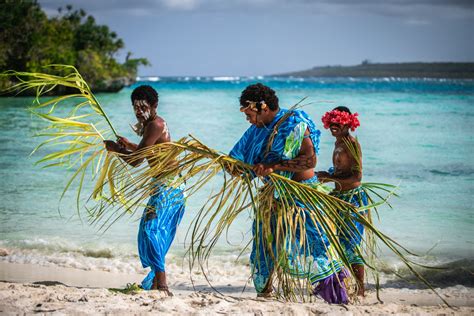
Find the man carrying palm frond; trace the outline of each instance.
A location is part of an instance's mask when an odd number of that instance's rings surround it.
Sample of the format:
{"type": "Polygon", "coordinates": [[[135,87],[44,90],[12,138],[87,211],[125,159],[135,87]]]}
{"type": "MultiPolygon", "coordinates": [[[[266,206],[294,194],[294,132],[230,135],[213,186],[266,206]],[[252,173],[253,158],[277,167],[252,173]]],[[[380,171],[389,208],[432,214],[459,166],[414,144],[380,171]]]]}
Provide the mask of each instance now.
{"type": "MultiPolygon", "coordinates": [[[[140,259],[144,268],[151,267],[151,271],[142,282],[142,287],[147,290],[160,290],[172,296],[167,286],[165,270],[165,256],[168,251],[173,240],[178,226],[184,213],[185,208],[184,189],[183,185],[175,188],[162,181],[152,181],[153,186],[150,198],[142,216],[138,234],[138,247],[140,259]]],[[[139,154],[140,150],[157,144],[170,142],[170,135],[165,121],[157,115],[156,111],[158,103],[158,94],[151,86],[143,85],[136,88],[131,95],[133,107],[138,123],[132,127],[137,134],[142,137],[141,141],[138,145],[130,142],[125,137],[119,137],[117,142],[106,140],[105,144],[108,151],[118,152],[123,160],[134,167],[140,165],[145,158],[139,154]]],[[[154,162],[152,156],[146,159],[151,166],[154,162]]]]}
{"type": "MultiPolygon", "coordinates": [[[[321,118],[325,129],[330,129],[331,133],[336,139],[333,155],[333,167],[329,172],[323,171],[318,172],[317,175],[321,182],[335,182],[335,188],[331,195],[348,202],[358,208],[369,205],[368,196],[361,186],[362,174],[362,154],[359,143],[356,138],[350,135],[350,130],[354,131],[360,124],[358,118],[358,113],[352,114],[350,110],[344,106],[340,106],[328,112],[321,118]]],[[[359,248],[361,244],[364,231],[364,225],[356,220],[346,224],[350,229],[343,234],[339,231],[341,243],[345,249],[349,262],[357,280],[358,295],[364,296],[364,261],[360,254],[359,248]]],[[[367,216],[367,210],[358,213],[362,216],[367,216]]]]}
{"type": "MultiPolygon", "coordinates": [[[[310,211],[299,204],[297,199],[280,197],[272,191],[270,198],[278,202],[268,204],[270,209],[256,214],[253,225],[254,238],[251,255],[252,277],[258,296],[270,296],[273,290],[272,279],[277,263],[285,265],[284,269],[294,276],[308,278],[313,286],[322,280],[331,279],[326,284],[332,288],[320,295],[330,303],[347,303],[348,299],[344,285],[339,280],[337,275],[341,268],[337,260],[333,260],[329,252],[330,245],[325,232],[318,223],[311,219],[310,211]],[[292,201],[295,211],[299,206],[303,211],[304,223],[306,234],[301,236],[299,227],[292,233],[284,233],[284,250],[277,249],[278,234],[275,227],[279,216],[278,200],[292,201]],[[302,265],[300,257],[304,256],[302,265]],[[332,295],[324,295],[327,291],[332,295]]],[[[318,181],[313,169],[316,165],[320,132],[314,123],[304,111],[294,109],[288,110],[279,108],[278,98],[271,88],[258,83],[247,87],[242,93],[240,99],[241,111],[252,126],[248,129],[230,152],[230,156],[248,164],[254,165],[254,173],[260,177],[265,177],[274,172],[296,181],[315,187],[318,181]]]]}

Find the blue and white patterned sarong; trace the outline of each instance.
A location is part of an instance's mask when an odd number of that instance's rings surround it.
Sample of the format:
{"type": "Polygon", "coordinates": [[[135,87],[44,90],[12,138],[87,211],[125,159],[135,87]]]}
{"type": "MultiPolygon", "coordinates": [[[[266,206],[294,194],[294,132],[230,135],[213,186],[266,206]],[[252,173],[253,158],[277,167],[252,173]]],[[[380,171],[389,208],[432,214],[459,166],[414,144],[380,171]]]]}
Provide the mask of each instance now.
{"type": "MultiPolygon", "coordinates": [[[[300,227],[296,228],[295,239],[292,243],[288,245],[288,251],[289,255],[288,266],[293,276],[308,278],[313,285],[341,270],[341,262],[335,259],[334,255],[330,256],[330,243],[320,223],[313,221],[311,218],[310,210],[303,204],[296,200],[297,206],[303,209],[303,215],[305,218],[305,228],[306,232],[305,243],[301,245],[300,241],[301,237],[300,227]]],[[[316,187],[319,183],[316,175],[309,179],[300,182],[312,187],[316,187]]]]}
{"type": "Polygon", "coordinates": [[[153,284],[153,280],[155,276],[155,272],[165,272],[165,257],[175,236],[177,228],[181,220],[185,210],[185,206],[184,185],[176,188],[163,183],[154,184],[154,192],[150,198],[141,218],[138,235],[138,249],[141,262],[144,268],[151,267],[151,271],[142,282],[143,289],[150,290],[153,284]]]}
{"type": "MultiPolygon", "coordinates": [[[[354,219],[347,219],[345,222],[346,225],[345,234],[341,234],[341,229],[338,230],[339,239],[344,248],[344,251],[348,259],[350,264],[364,264],[364,262],[360,255],[360,247],[364,232],[364,225],[358,221],[354,219]]],[[[368,197],[365,191],[360,187],[345,191],[332,191],[330,194],[353,205],[357,208],[369,205],[368,197]]],[[[367,213],[367,209],[359,212],[359,216],[365,216],[367,213]]],[[[356,214],[351,214],[351,218],[355,218],[356,214]]]]}
{"type": "MultiPolygon", "coordinates": [[[[306,237],[302,238],[300,227],[298,226],[295,231],[294,240],[287,240],[285,248],[287,259],[286,265],[284,267],[294,277],[309,279],[313,285],[341,270],[341,262],[332,258],[329,252],[331,248],[329,241],[321,225],[311,219],[310,210],[296,200],[295,201],[297,206],[301,208],[301,213],[297,215],[306,217],[305,224],[306,237]],[[301,243],[302,239],[306,242],[301,243]]],[[[252,264],[254,285],[258,293],[263,291],[270,279],[274,264],[273,260],[265,249],[262,234],[259,234],[259,249],[257,250],[255,241],[252,246],[252,250],[250,260],[252,264]]],[[[319,183],[316,175],[309,179],[300,182],[315,188],[319,183]]],[[[271,224],[272,230],[275,231],[275,221],[276,214],[272,212],[271,224]]],[[[253,221],[253,235],[256,236],[256,230],[257,220],[253,221]]],[[[272,246],[273,253],[277,256],[275,244],[273,241],[272,246]]],[[[262,231],[262,224],[260,221],[258,230],[262,231]]],[[[275,258],[280,264],[284,264],[280,259],[275,258]]],[[[297,213],[293,215],[296,217],[297,213]]]]}
{"type": "MultiPolygon", "coordinates": [[[[248,164],[271,163],[294,159],[299,154],[305,131],[308,130],[316,155],[318,152],[320,132],[314,123],[304,111],[296,110],[280,125],[272,143],[270,151],[266,152],[267,145],[275,124],[289,111],[281,109],[276,115],[272,123],[265,127],[250,126],[231,151],[229,155],[248,164]]],[[[298,276],[309,277],[313,283],[323,279],[339,271],[339,267],[329,258],[327,249],[329,245],[326,235],[319,225],[307,219],[306,224],[306,251],[295,250],[291,244],[288,248],[290,261],[288,267],[293,275],[298,276]],[[299,258],[292,258],[292,254],[300,255],[302,253],[308,254],[310,258],[304,258],[305,267],[310,263],[310,271],[299,266],[301,261],[299,258]]],[[[250,259],[255,290],[260,293],[265,290],[272,274],[274,263],[264,244],[261,226],[263,224],[255,219],[252,226],[254,239],[250,259]],[[259,246],[257,250],[257,240],[259,246]]],[[[290,172],[278,172],[284,176],[291,179],[294,174],[290,172]]],[[[316,176],[303,182],[310,184],[317,182],[316,176]]],[[[275,221],[272,215],[270,219],[270,226],[275,228],[275,221]]],[[[275,246],[273,241],[271,248],[275,246]]]]}

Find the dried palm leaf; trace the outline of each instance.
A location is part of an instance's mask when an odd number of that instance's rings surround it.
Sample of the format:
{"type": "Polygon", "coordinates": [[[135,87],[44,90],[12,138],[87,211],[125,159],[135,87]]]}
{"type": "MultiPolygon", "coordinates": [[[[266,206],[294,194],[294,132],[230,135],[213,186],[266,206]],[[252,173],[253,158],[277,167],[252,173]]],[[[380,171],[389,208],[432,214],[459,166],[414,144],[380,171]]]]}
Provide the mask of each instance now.
{"type": "MultiPolygon", "coordinates": [[[[189,229],[190,238],[189,251],[191,267],[197,264],[206,275],[206,264],[219,238],[227,231],[239,214],[246,211],[255,219],[263,237],[253,239],[256,244],[263,243],[263,247],[275,264],[274,271],[277,294],[289,300],[307,300],[312,288],[306,269],[311,263],[311,255],[302,246],[306,243],[305,222],[311,222],[325,233],[329,242],[327,249],[330,259],[350,268],[349,261],[340,242],[337,230],[345,232],[354,230],[352,218],[364,225],[367,231],[396,254],[409,269],[432,290],[431,286],[413,267],[414,263],[406,256],[412,253],[380,231],[364,216],[357,216],[358,211],[354,206],[327,194],[324,190],[293,181],[274,172],[263,181],[254,178],[252,167],[208,147],[192,137],[144,148],[126,158],[132,162],[151,157],[148,164],[132,169],[125,165],[118,154],[106,154],[101,140],[117,134],[106,114],[86,83],[74,67],[55,65],[62,71],[68,72],[66,76],[8,71],[2,76],[16,76],[20,82],[9,91],[22,91],[26,89],[36,89],[37,97],[30,111],[50,123],[46,130],[38,135],[46,138],[35,150],[47,146],[53,146],[57,150],[40,158],[39,163],[46,163],[50,166],[65,166],[75,171],[65,188],[63,194],[71,187],[73,181],[78,177],[77,200],[78,213],[82,210],[79,204],[86,171],[97,182],[86,206],[91,224],[98,224],[100,229],[106,229],[122,217],[135,214],[138,209],[142,210],[155,185],[161,182],[174,187],[187,182],[187,193],[191,196],[216,177],[223,177],[223,182],[197,212],[189,229]],[[59,85],[68,87],[78,92],[41,102],[39,98],[59,85]],[[67,101],[77,102],[66,115],[60,116],[58,105],[67,101]],[[227,172],[240,175],[230,177],[227,172]],[[294,250],[290,256],[289,247],[294,250]],[[276,224],[271,223],[274,216],[276,224]]],[[[381,188],[379,184],[366,185],[367,191],[381,188]]],[[[376,258],[376,251],[368,245],[367,250],[376,258]]],[[[366,262],[370,270],[378,267],[366,262]]],[[[377,206],[379,201],[371,205],[377,206]]]]}

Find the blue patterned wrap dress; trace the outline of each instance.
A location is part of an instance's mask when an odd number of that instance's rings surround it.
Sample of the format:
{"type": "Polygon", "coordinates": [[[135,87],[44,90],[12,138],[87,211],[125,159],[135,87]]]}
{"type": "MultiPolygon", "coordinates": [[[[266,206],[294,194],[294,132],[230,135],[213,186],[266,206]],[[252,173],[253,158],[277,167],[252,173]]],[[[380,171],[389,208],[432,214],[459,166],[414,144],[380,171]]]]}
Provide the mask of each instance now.
{"type": "MultiPolygon", "coordinates": [[[[319,149],[320,133],[315,124],[305,112],[300,110],[292,110],[292,114],[280,125],[271,145],[271,150],[267,153],[267,144],[276,124],[289,110],[281,109],[276,115],[274,119],[268,126],[262,127],[250,126],[230,152],[230,156],[251,165],[262,163],[273,163],[293,159],[299,155],[305,132],[307,129],[317,155],[319,149]]],[[[304,251],[298,246],[299,240],[289,243],[287,249],[289,261],[287,265],[291,274],[297,277],[309,278],[313,284],[334,274],[340,270],[339,262],[331,259],[327,252],[330,246],[326,236],[319,224],[308,219],[305,224],[306,234],[306,242],[304,251]],[[306,253],[305,263],[303,268],[300,258],[296,258],[302,253],[306,253]]],[[[274,263],[264,246],[261,225],[255,218],[252,226],[254,239],[250,259],[253,280],[256,290],[259,294],[265,290],[270,279],[274,267],[274,263]],[[258,250],[256,240],[258,240],[258,250]]],[[[310,186],[318,184],[317,177],[302,181],[310,186]]],[[[291,179],[294,173],[282,170],[279,174],[291,179]]],[[[271,218],[270,223],[273,228],[276,220],[271,218]]],[[[296,231],[296,239],[300,237],[300,232],[296,231]]],[[[308,210],[305,210],[307,219],[309,218],[308,210]]],[[[297,205],[303,207],[305,205],[297,205]]]]}

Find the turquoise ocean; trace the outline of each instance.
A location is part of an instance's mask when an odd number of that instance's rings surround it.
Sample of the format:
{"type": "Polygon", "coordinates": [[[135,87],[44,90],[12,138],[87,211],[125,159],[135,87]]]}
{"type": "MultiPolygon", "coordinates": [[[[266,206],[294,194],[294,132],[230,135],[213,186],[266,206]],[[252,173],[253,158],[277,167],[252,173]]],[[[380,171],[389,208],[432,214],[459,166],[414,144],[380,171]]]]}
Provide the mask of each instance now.
{"type": "MultiPolygon", "coordinates": [[[[227,154],[249,125],[239,110],[238,96],[247,85],[260,81],[276,90],[283,108],[288,108],[305,96],[310,103],[304,109],[314,120],[322,132],[317,170],[325,170],[330,167],[334,140],[328,131],[323,129],[320,119],[325,112],[338,105],[344,105],[359,113],[361,125],[356,132],[363,149],[364,182],[384,182],[398,185],[400,197],[390,199],[393,209],[386,207],[380,208],[380,220],[375,223],[381,230],[421,256],[420,260],[436,265],[442,264],[464,273],[466,268],[472,270],[474,259],[474,132],[474,80],[373,78],[332,78],[214,77],[188,77],[166,78],[140,78],[136,85],[112,94],[97,94],[98,98],[121,135],[138,142],[129,125],[135,121],[130,102],[130,93],[137,84],[149,84],[156,88],[160,95],[158,113],[167,121],[173,140],[191,134],[210,146],[227,154]]],[[[59,205],[59,197],[71,171],[55,168],[44,169],[33,164],[40,155],[28,156],[41,140],[32,137],[42,124],[25,110],[34,98],[22,97],[0,97],[0,231],[1,235],[0,246],[9,254],[0,258],[2,262],[28,263],[125,272],[142,272],[137,255],[136,238],[139,215],[119,221],[105,233],[99,231],[77,215],[75,196],[67,195],[59,205]]],[[[206,189],[188,200],[186,212],[167,260],[180,264],[186,249],[186,232],[197,210],[209,195],[211,189],[206,189]]],[[[233,261],[250,236],[251,221],[248,216],[241,216],[231,230],[231,244],[223,240],[216,249],[216,258],[233,261]]],[[[400,264],[388,254],[381,257],[389,264],[400,264]]],[[[247,258],[245,253],[238,262],[245,265],[247,258]]]]}

